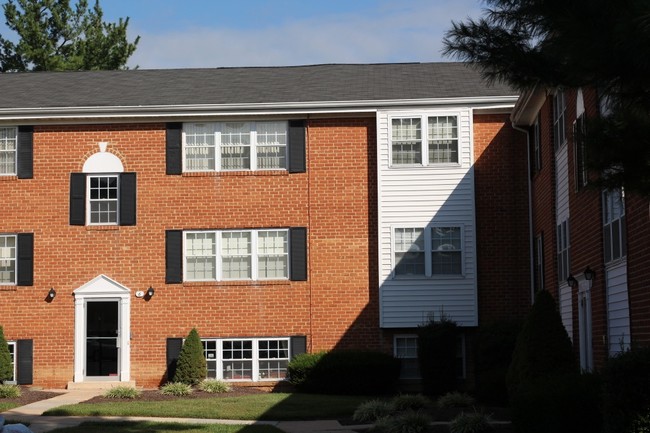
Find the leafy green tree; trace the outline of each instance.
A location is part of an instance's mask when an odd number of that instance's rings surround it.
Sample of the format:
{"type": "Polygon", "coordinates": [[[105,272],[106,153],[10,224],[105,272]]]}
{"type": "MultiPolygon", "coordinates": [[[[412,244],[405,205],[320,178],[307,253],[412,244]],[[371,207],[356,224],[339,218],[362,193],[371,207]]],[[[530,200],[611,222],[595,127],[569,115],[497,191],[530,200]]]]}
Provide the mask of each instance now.
{"type": "Polygon", "coordinates": [[[103,12],[97,0],[91,9],[87,0],[80,0],[72,7],[69,0],[8,0],[3,6],[7,27],[18,35],[18,43],[0,35],[0,71],[5,72],[23,71],[82,70],[108,70],[125,69],[128,59],[134,52],[139,41],[139,36],[131,43],[127,38],[128,17],[124,19],[120,18],[117,23],[107,23],[103,21],[103,12]]]}
{"type": "Polygon", "coordinates": [[[202,344],[197,329],[193,328],[188,335],[184,342],[178,359],[175,373],[172,381],[184,383],[190,385],[195,385],[199,383],[207,377],[207,364],[204,356],[202,344]]]}
{"type": "Polygon", "coordinates": [[[13,373],[13,368],[12,361],[7,342],[4,335],[3,327],[0,325],[0,383],[12,379],[13,373]]]}
{"type": "Polygon", "coordinates": [[[569,88],[590,87],[598,90],[601,96],[606,96],[609,108],[607,116],[596,122],[587,121],[586,147],[586,162],[590,168],[601,175],[598,184],[605,187],[625,186],[628,191],[635,191],[645,195],[650,194],[650,79],[650,2],[645,0],[485,0],[488,7],[481,18],[452,23],[443,41],[445,53],[471,63],[478,68],[487,80],[507,83],[521,91],[529,90],[537,86],[544,88],[564,87],[569,88]]]}

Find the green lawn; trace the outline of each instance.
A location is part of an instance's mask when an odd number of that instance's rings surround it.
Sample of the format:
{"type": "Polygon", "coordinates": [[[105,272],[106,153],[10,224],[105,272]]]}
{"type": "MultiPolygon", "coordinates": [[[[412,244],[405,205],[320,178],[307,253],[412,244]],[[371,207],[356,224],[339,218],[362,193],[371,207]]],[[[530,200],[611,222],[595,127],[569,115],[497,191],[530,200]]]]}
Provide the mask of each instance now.
{"type": "Polygon", "coordinates": [[[4,402],[0,401],[0,412],[6,411],[13,408],[18,406],[18,404],[16,403],[8,402],[4,402]]]}
{"type": "Polygon", "coordinates": [[[102,403],[83,403],[58,407],[48,411],[43,415],[76,416],[150,416],[247,420],[292,420],[333,419],[350,417],[358,405],[369,398],[365,396],[338,396],[307,394],[267,393],[233,397],[223,397],[200,399],[180,399],[161,401],[121,401],[102,403]]]}
{"type": "Polygon", "coordinates": [[[171,423],[135,422],[86,422],[76,427],[72,427],[54,430],[51,433],[84,433],[91,432],[114,433],[223,433],[280,433],[282,431],[272,426],[264,426],[260,425],[250,426],[218,425],[220,424],[202,425],[195,425],[171,423]]]}

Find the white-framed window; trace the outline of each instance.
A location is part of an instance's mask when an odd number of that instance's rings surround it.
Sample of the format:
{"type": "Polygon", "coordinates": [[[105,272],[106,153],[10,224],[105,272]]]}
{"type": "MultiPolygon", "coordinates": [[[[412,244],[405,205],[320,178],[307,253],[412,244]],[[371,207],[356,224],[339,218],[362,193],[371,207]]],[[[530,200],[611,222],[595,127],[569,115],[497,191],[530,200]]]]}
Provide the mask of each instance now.
{"type": "Polygon", "coordinates": [[[90,225],[117,225],[119,212],[119,175],[114,175],[103,174],[99,175],[87,175],[87,194],[88,200],[87,213],[87,220],[90,225]]]}
{"type": "Polygon", "coordinates": [[[566,143],[565,119],[566,105],[564,90],[558,89],[553,97],[553,116],[554,146],[556,151],[566,143]]]}
{"type": "Polygon", "coordinates": [[[204,231],[184,231],[184,239],[185,281],[265,280],[289,279],[289,238],[288,229],[260,229],[256,230],[226,230],[204,231]]]}
{"type": "Polygon", "coordinates": [[[290,359],[290,338],[228,338],[226,339],[202,339],[203,347],[208,369],[208,378],[212,378],[233,381],[249,381],[282,380],[286,378],[288,363],[290,359]]]}
{"type": "Polygon", "coordinates": [[[412,165],[431,166],[442,164],[459,164],[459,154],[458,115],[437,115],[435,116],[408,116],[391,118],[391,166],[397,166],[412,165]]]}
{"type": "Polygon", "coordinates": [[[16,342],[12,341],[8,341],[8,345],[10,357],[12,364],[13,373],[11,378],[4,382],[11,384],[16,382],[16,342]]]}
{"type": "Polygon", "coordinates": [[[396,335],[394,338],[394,356],[400,360],[400,378],[405,379],[417,379],[421,378],[418,356],[418,337],[415,335],[396,335]]]}
{"type": "Polygon", "coordinates": [[[585,136],[586,128],[585,115],[583,112],[576,120],[573,126],[574,142],[575,167],[576,179],[576,190],[579,190],[588,184],[588,173],[585,158],[585,136]]]}
{"type": "Polygon", "coordinates": [[[570,252],[569,229],[569,223],[567,219],[558,224],[557,227],[557,251],[558,277],[559,283],[565,282],[569,276],[570,272],[570,252]]]}
{"type": "Polygon", "coordinates": [[[17,235],[0,234],[0,285],[12,285],[16,284],[16,275],[17,277],[16,267],[17,235]]]}
{"type": "Polygon", "coordinates": [[[426,277],[452,275],[463,275],[463,232],[461,226],[446,226],[431,225],[424,227],[394,227],[393,232],[393,241],[394,277],[426,277]]]}
{"type": "Polygon", "coordinates": [[[238,122],[228,122],[194,123],[184,123],[183,128],[183,137],[184,171],[190,172],[255,170],[281,170],[287,168],[288,121],[238,122]]]}
{"type": "Polygon", "coordinates": [[[622,258],[626,256],[626,234],[624,194],[622,189],[617,189],[607,190],[603,191],[603,238],[605,263],[609,263],[622,258]]]}
{"type": "Polygon", "coordinates": [[[0,127],[0,175],[16,175],[17,144],[17,127],[0,127]]]}

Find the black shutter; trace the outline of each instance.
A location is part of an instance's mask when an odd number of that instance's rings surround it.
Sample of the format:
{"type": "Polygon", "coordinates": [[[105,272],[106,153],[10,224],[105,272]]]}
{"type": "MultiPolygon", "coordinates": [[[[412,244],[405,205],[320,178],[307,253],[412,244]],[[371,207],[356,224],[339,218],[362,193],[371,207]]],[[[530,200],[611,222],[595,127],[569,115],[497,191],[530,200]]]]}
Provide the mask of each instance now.
{"type": "Polygon", "coordinates": [[[173,381],[176,370],[178,358],[180,354],[182,348],[183,342],[183,338],[167,338],[166,345],[167,372],[167,381],[173,381]]]}
{"type": "Polygon", "coordinates": [[[182,283],[182,231],[178,230],[166,230],[165,249],[166,271],[165,282],[168,284],[182,283]]]}
{"type": "Polygon", "coordinates": [[[129,172],[120,174],[120,180],[119,213],[120,211],[119,222],[120,225],[129,226],[136,225],[136,173],[129,172]]]}
{"type": "Polygon", "coordinates": [[[307,344],[306,336],[291,336],[290,340],[291,360],[297,355],[304,353],[306,353],[306,342],[307,344]]]}
{"type": "Polygon", "coordinates": [[[182,123],[167,123],[166,128],[166,174],[171,175],[180,175],[182,172],[182,123]]]}
{"type": "Polygon", "coordinates": [[[17,177],[23,179],[29,179],[33,178],[33,126],[18,126],[17,147],[17,177]]]}
{"type": "Polygon", "coordinates": [[[290,267],[290,280],[297,281],[307,281],[307,229],[303,227],[290,228],[290,258],[291,262],[290,267]]]}
{"type": "Polygon", "coordinates": [[[305,137],[305,120],[294,120],[289,122],[289,134],[288,157],[288,171],[291,173],[302,173],[306,171],[306,160],[305,137]]]}
{"type": "Polygon", "coordinates": [[[33,274],[34,260],[33,256],[34,242],[34,237],[33,233],[22,233],[17,235],[17,285],[22,286],[33,286],[33,274]]]}
{"type": "Polygon", "coordinates": [[[29,339],[30,340],[18,340],[16,349],[17,351],[17,375],[16,380],[19,385],[28,385],[33,383],[33,340],[29,339]]]}
{"type": "Polygon", "coordinates": [[[85,212],[86,190],[86,175],[82,173],[71,173],[70,190],[70,225],[85,225],[85,212]]]}

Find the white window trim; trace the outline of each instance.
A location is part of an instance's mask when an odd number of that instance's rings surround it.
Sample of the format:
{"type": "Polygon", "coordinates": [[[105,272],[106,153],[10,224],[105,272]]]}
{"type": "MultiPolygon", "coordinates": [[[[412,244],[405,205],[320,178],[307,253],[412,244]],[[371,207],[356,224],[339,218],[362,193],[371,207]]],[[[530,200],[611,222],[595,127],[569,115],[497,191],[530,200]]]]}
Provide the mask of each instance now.
{"type": "MultiPolygon", "coordinates": [[[[417,334],[397,334],[393,336],[393,356],[398,359],[413,359],[418,360],[417,351],[419,347],[418,338],[417,334]],[[416,357],[411,357],[399,356],[398,351],[397,352],[398,347],[397,343],[399,339],[415,339],[416,345],[416,357]]],[[[403,377],[403,379],[417,380],[421,378],[421,374],[418,366],[417,376],[409,377],[403,377]]],[[[400,373],[401,376],[401,370],[400,373]]]]}
{"type": "MultiPolygon", "coordinates": [[[[603,226],[603,230],[609,230],[610,236],[610,243],[609,246],[603,237],[603,249],[609,248],[610,260],[604,263],[609,266],[619,263],[627,259],[627,250],[626,239],[624,239],[626,228],[623,224],[626,224],[625,201],[625,191],[621,188],[620,192],[621,202],[621,213],[618,218],[608,219],[609,209],[609,198],[614,192],[605,190],[602,193],[602,199],[603,207],[602,212],[603,226]],[[614,244],[614,240],[612,227],[615,222],[619,222],[618,239],[615,240],[619,243],[620,255],[614,258],[614,253],[613,248],[614,244]]],[[[604,260],[606,260],[606,254],[604,254],[604,260]]]]}
{"type": "Polygon", "coordinates": [[[0,172],[0,176],[17,176],[17,166],[18,136],[18,132],[17,127],[0,127],[0,130],[9,130],[13,129],[15,138],[14,143],[14,147],[13,151],[0,150],[0,153],[14,153],[14,162],[13,171],[5,173],[0,172]]]}
{"type": "Polygon", "coordinates": [[[88,173],[86,176],[86,199],[85,208],[87,225],[92,226],[116,226],[120,224],[120,173],[88,173]],[[92,200],[90,192],[91,190],[91,178],[102,178],[105,177],[110,177],[115,178],[117,182],[116,186],[117,194],[117,199],[115,200],[117,204],[116,211],[116,222],[99,222],[95,223],[91,222],[91,203],[94,201],[102,201],[98,199],[92,200]]]}
{"type": "Polygon", "coordinates": [[[558,89],[553,96],[552,100],[553,106],[553,138],[555,150],[557,151],[562,148],[567,144],[566,121],[566,113],[567,109],[566,102],[566,95],[563,89],[558,89]],[[560,137],[559,130],[561,126],[562,132],[562,140],[560,143],[560,137]],[[561,99],[561,104],[559,103],[561,99]]]}
{"type": "Polygon", "coordinates": [[[288,358],[275,358],[278,360],[286,360],[288,363],[291,359],[291,339],[288,337],[257,337],[253,338],[245,337],[240,338],[201,338],[202,343],[207,341],[216,342],[217,360],[205,358],[209,362],[216,362],[216,379],[223,380],[230,382],[259,382],[285,380],[286,378],[282,379],[272,378],[261,378],[259,364],[260,364],[259,349],[259,343],[262,341],[286,341],[288,358]],[[233,342],[235,341],[252,341],[252,357],[251,361],[252,365],[252,379],[224,379],[223,374],[223,342],[233,342]]]}
{"type": "Polygon", "coordinates": [[[13,351],[10,351],[10,355],[12,356],[12,368],[13,366],[12,380],[5,381],[5,384],[15,384],[17,383],[17,379],[16,375],[17,373],[16,369],[17,359],[17,345],[15,341],[7,341],[8,345],[8,346],[13,347],[13,351]]]}
{"type": "Polygon", "coordinates": [[[7,259],[14,262],[14,280],[9,282],[4,282],[0,281],[0,286],[12,286],[17,284],[18,272],[18,262],[17,258],[18,254],[18,238],[16,234],[8,233],[0,233],[0,237],[7,237],[5,238],[13,237],[15,246],[14,251],[14,257],[7,259]]]}
{"type": "MultiPolygon", "coordinates": [[[[256,121],[245,121],[236,120],[232,121],[208,122],[188,122],[183,124],[182,139],[182,171],[189,173],[231,172],[244,171],[267,171],[288,170],[289,127],[288,121],[280,120],[256,121]],[[250,149],[250,168],[234,169],[221,169],[221,134],[224,124],[229,122],[236,123],[245,123],[250,125],[250,143],[248,146],[250,149]],[[186,140],[186,131],[185,124],[202,125],[210,124],[214,126],[214,144],[215,168],[206,170],[198,169],[193,170],[186,167],[186,151],[187,147],[186,140]],[[286,144],[284,144],[285,150],[285,166],[274,168],[257,168],[257,153],[258,149],[257,136],[257,125],[261,123],[285,123],[286,144]]],[[[262,145],[258,147],[264,147],[268,145],[262,145]]]]}
{"type": "Polygon", "coordinates": [[[238,230],[234,229],[224,230],[189,230],[183,231],[183,238],[182,236],[183,245],[182,249],[183,253],[183,282],[224,281],[282,281],[289,280],[291,263],[290,262],[291,253],[290,248],[289,228],[263,228],[263,229],[245,230],[238,230]],[[251,278],[245,279],[226,279],[222,277],[221,252],[221,234],[225,232],[246,232],[251,233],[251,278]],[[259,278],[258,249],[258,233],[268,231],[282,231],[287,233],[287,251],[286,253],[287,261],[286,277],[282,278],[259,278]],[[215,233],[215,252],[216,279],[189,279],[187,275],[187,259],[186,250],[187,234],[195,233],[215,233]]]}
{"type": "Polygon", "coordinates": [[[462,166],[462,153],[463,141],[461,137],[461,121],[462,117],[460,112],[405,113],[407,112],[388,116],[388,149],[389,167],[398,169],[417,168],[431,168],[435,169],[446,168],[456,168],[462,166]],[[457,149],[458,157],[458,162],[440,163],[429,163],[429,126],[428,119],[432,117],[456,117],[457,121],[457,139],[458,145],[457,149]],[[421,121],[421,147],[422,162],[413,164],[399,164],[393,163],[392,138],[392,121],[395,119],[413,119],[418,117],[421,121]]]}
{"type": "Polygon", "coordinates": [[[465,278],[466,272],[466,265],[465,260],[467,248],[465,240],[465,229],[464,224],[452,223],[438,223],[436,224],[430,224],[423,226],[415,224],[411,225],[403,224],[391,226],[391,273],[392,279],[400,280],[427,279],[448,279],[465,278]],[[423,229],[425,260],[425,275],[419,275],[406,276],[396,275],[395,271],[397,264],[395,257],[397,252],[395,247],[396,229],[412,229],[417,228],[423,229]],[[431,230],[436,227],[447,228],[452,227],[456,227],[460,229],[461,255],[461,272],[458,274],[433,274],[432,254],[433,255],[431,234],[431,230]]]}

